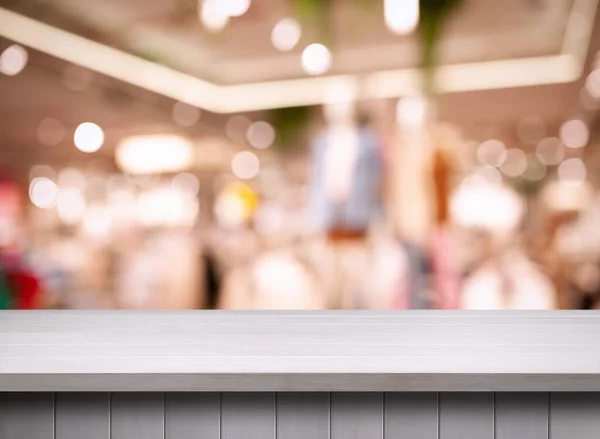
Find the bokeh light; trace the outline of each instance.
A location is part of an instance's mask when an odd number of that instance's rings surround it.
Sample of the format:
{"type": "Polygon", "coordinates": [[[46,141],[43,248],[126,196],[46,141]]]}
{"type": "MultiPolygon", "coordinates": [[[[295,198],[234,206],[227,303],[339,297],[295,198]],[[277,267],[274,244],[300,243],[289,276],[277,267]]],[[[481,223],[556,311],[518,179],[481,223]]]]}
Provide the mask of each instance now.
{"type": "Polygon", "coordinates": [[[83,152],[90,153],[98,151],[102,146],[104,142],[104,133],[101,127],[94,123],[90,122],[84,122],[77,127],[74,134],[74,141],[76,148],[83,152]]]}
{"type": "Polygon", "coordinates": [[[277,22],[271,33],[271,40],[274,47],[280,51],[288,51],[293,49],[299,43],[302,33],[301,27],[298,21],[292,18],[284,18],[277,22]]]}
{"type": "Polygon", "coordinates": [[[481,143],[477,150],[477,160],[482,165],[488,165],[498,167],[504,163],[507,157],[507,151],[504,143],[496,139],[491,139],[481,143]]]}
{"type": "Polygon", "coordinates": [[[549,137],[542,140],[537,144],[536,149],[536,154],[539,160],[543,163],[548,166],[552,166],[557,165],[563,160],[565,152],[563,146],[559,138],[553,137],[549,137]]]}
{"type": "Polygon", "coordinates": [[[85,197],[81,190],[73,187],[69,187],[65,188],[60,188],[60,190],[57,207],[59,219],[66,224],[71,225],[78,224],[84,217],[86,210],[86,202],[85,197]]]}
{"type": "Polygon", "coordinates": [[[520,149],[513,148],[507,150],[506,154],[506,158],[500,168],[505,175],[509,177],[517,177],[522,175],[526,171],[528,163],[526,154],[520,149]]]}
{"type": "Polygon", "coordinates": [[[48,146],[55,146],[59,144],[64,139],[65,135],[65,129],[61,122],[56,119],[52,118],[45,118],[38,127],[37,132],[37,137],[40,142],[41,143],[48,146]]]}
{"type": "Polygon", "coordinates": [[[585,89],[593,99],[600,100],[600,67],[589,74],[586,80],[585,89]]]}
{"type": "Polygon", "coordinates": [[[302,54],[302,66],[305,72],[311,75],[320,75],[326,73],[331,68],[332,60],[331,52],[324,45],[314,43],[305,48],[302,54]]]}
{"type": "Polygon", "coordinates": [[[216,0],[223,14],[230,17],[239,17],[245,14],[249,9],[251,4],[251,0],[216,0]]]}
{"type": "Polygon", "coordinates": [[[210,32],[218,32],[224,29],[227,25],[229,21],[229,15],[225,12],[220,0],[199,0],[200,18],[204,28],[210,32]]]}
{"type": "Polygon", "coordinates": [[[255,178],[258,174],[260,170],[260,161],[258,157],[253,152],[247,151],[242,151],[235,155],[231,163],[231,168],[234,175],[241,179],[245,180],[249,180],[255,178]]]}
{"type": "Polygon", "coordinates": [[[57,202],[59,194],[59,189],[55,182],[48,178],[43,177],[39,177],[32,180],[29,187],[29,196],[32,203],[37,207],[43,209],[53,208],[57,202]]]}
{"type": "Polygon", "coordinates": [[[557,169],[559,180],[564,183],[576,185],[582,184],[586,179],[587,173],[586,166],[580,158],[571,158],[562,162],[557,169]]]}
{"type": "Polygon", "coordinates": [[[75,188],[84,191],[87,184],[85,176],[83,172],[75,168],[69,167],[65,168],[59,172],[57,181],[59,186],[62,188],[75,188]]]}
{"type": "Polygon", "coordinates": [[[541,180],[545,177],[547,170],[545,163],[541,162],[536,154],[527,154],[527,167],[522,177],[530,181],[537,181],[541,180]]]}
{"type": "Polygon", "coordinates": [[[272,125],[267,122],[263,121],[259,121],[252,124],[249,128],[247,134],[247,139],[249,144],[254,147],[258,149],[265,149],[270,147],[274,143],[276,135],[275,131],[272,125]]]}
{"type": "Polygon", "coordinates": [[[196,107],[187,104],[183,102],[176,102],[173,107],[172,112],[172,117],[175,123],[179,126],[187,128],[194,126],[199,120],[201,116],[201,110],[196,107]]]}
{"type": "Polygon", "coordinates": [[[523,204],[518,195],[505,186],[488,182],[483,180],[475,180],[469,179],[461,184],[451,200],[451,211],[456,222],[464,227],[470,227],[505,233],[509,232],[515,229],[521,219],[523,212],[523,204]]]}
{"type": "Polygon", "coordinates": [[[245,142],[247,133],[252,123],[248,117],[240,115],[235,115],[228,120],[225,127],[225,133],[229,139],[235,142],[245,142]]]}
{"type": "Polygon", "coordinates": [[[11,77],[18,74],[26,67],[28,60],[28,53],[22,46],[14,44],[5,49],[0,56],[0,72],[11,77]]]}
{"type": "Polygon", "coordinates": [[[177,190],[190,195],[195,196],[198,194],[200,187],[200,182],[197,176],[191,173],[187,172],[177,174],[172,181],[172,187],[177,190]]]}
{"type": "Polygon", "coordinates": [[[586,124],[581,120],[577,119],[573,119],[565,122],[560,129],[560,139],[564,145],[570,148],[581,148],[587,145],[589,138],[589,130],[586,124]]]}
{"type": "Polygon", "coordinates": [[[86,210],[81,227],[84,235],[91,238],[102,240],[106,240],[112,232],[112,219],[109,210],[104,204],[97,203],[89,206],[86,210]]]}
{"type": "Polygon", "coordinates": [[[384,0],[384,11],[385,21],[388,29],[394,33],[402,35],[407,34],[415,30],[419,21],[419,0],[384,0]]]}

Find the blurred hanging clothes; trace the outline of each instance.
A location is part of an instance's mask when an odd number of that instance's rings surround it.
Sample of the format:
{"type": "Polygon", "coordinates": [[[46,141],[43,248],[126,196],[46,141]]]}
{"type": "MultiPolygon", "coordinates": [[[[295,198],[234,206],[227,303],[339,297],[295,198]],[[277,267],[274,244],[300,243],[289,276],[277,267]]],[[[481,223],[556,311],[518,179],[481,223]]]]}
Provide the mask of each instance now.
{"type": "Polygon", "coordinates": [[[280,249],[282,250],[269,251],[256,257],[253,261],[230,270],[224,278],[222,295],[221,308],[232,310],[284,310],[309,310],[320,309],[324,306],[316,279],[298,257],[290,249],[280,249]]]}
{"type": "Polygon", "coordinates": [[[12,303],[11,290],[7,279],[4,271],[0,265],[0,310],[6,310],[11,308],[12,303]]]}
{"type": "Polygon", "coordinates": [[[320,134],[312,144],[311,173],[309,185],[309,215],[312,226],[319,231],[339,230],[360,232],[366,230],[372,221],[380,217],[382,212],[381,195],[381,181],[382,165],[378,140],[373,130],[366,126],[357,129],[357,143],[346,196],[342,202],[333,201],[327,187],[327,181],[335,170],[335,164],[327,164],[330,139],[327,131],[320,134]]]}
{"type": "Polygon", "coordinates": [[[433,286],[435,293],[435,304],[438,309],[457,309],[460,304],[461,271],[456,261],[457,250],[452,237],[452,230],[450,226],[450,210],[449,206],[451,179],[453,165],[451,156],[443,147],[438,147],[433,154],[431,169],[434,189],[435,221],[429,242],[429,252],[431,259],[433,286]]]}
{"type": "Polygon", "coordinates": [[[464,284],[461,304],[463,309],[478,310],[544,310],[555,309],[557,304],[555,288],[552,283],[525,255],[521,250],[516,249],[508,252],[500,257],[487,261],[469,275],[464,284]]]}
{"type": "Polygon", "coordinates": [[[14,308],[21,310],[29,310],[41,308],[41,291],[39,281],[32,273],[24,271],[18,271],[7,274],[7,279],[13,293],[14,301],[14,308]]]}
{"type": "Polygon", "coordinates": [[[16,309],[25,310],[38,309],[42,307],[42,294],[40,282],[34,273],[27,266],[19,254],[3,254],[3,263],[5,276],[11,295],[12,308],[16,309]]]}
{"type": "Polygon", "coordinates": [[[331,265],[334,275],[329,296],[329,308],[361,308],[368,305],[368,247],[366,241],[367,230],[373,221],[381,217],[382,210],[381,197],[382,188],[381,183],[382,164],[380,144],[373,130],[366,125],[354,128],[332,128],[321,133],[314,141],[312,146],[311,173],[309,184],[309,210],[310,222],[315,230],[325,233],[330,249],[331,265]]]}
{"type": "Polygon", "coordinates": [[[214,310],[218,308],[220,301],[221,281],[218,269],[218,263],[216,257],[210,249],[204,248],[201,254],[202,260],[202,265],[204,272],[204,286],[205,308],[214,310]]]}

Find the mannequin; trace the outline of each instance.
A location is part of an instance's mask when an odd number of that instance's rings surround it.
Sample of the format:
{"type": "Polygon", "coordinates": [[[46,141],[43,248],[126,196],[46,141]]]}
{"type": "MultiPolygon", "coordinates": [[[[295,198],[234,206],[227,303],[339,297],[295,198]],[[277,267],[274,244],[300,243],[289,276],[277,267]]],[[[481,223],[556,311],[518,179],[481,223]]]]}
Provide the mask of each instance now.
{"type": "Polygon", "coordinates": [[[408,258],[410,277],[406,301],[408,307],[418,309],[433,307],[433,297],[431,281],[431,262],[428,256],[428,246],[435,215],[433,199],[434,193],[434,185],[430,170],[433,145],[431,134],[432,106],[424,97],[412,96],[401,99],[398,103],[395,128],[389,153],[388,174],[390,215],[394,225],[395,232],[404,245],[408,258]]]}
{"type": "Polygon", "coordinates": [[[359,127],[356,122],[355,87],[350,83],[340,83],[329,91],[324,111],[327,127],[315,139],[312,146],[312,172],[310,184],[309,203],[311,218],[316,229],[324,233],[330,255],[329,308],[347,308],[368,307],[366,281],[368,277],[369,253],[366,244],[367,231],[371,223],[381,213],[380,194],[381,157],[375,134],[366,123],[359,127]]]}

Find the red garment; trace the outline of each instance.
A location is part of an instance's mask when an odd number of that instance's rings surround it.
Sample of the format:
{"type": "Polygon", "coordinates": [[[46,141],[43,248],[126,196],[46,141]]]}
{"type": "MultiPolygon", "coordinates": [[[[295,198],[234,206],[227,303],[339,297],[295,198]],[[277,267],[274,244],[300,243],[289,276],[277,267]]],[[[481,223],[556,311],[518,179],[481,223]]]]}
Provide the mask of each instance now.
{"type": "Polygon", "coordinates": [[[5,274],[13,295],[13,308],[23,310],[37,309],[39,306],[40,286],[37,278],[26,272],[20,271],[5,274]]]}

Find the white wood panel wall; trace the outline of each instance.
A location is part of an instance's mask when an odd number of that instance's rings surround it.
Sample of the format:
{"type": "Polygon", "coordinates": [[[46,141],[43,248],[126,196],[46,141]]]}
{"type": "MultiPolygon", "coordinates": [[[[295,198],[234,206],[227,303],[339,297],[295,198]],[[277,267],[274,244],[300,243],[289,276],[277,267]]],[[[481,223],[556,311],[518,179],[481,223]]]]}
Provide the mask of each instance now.
{"type": "Polygon", "coordinates": [[[297,439],[589,439],[600,438],[600,393],[494,393],[488,392],[450,393],[258,393],[0,393],[0,439],[297,439]]]}

